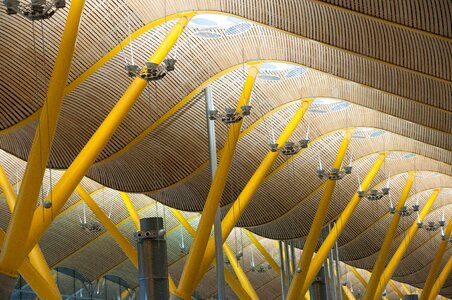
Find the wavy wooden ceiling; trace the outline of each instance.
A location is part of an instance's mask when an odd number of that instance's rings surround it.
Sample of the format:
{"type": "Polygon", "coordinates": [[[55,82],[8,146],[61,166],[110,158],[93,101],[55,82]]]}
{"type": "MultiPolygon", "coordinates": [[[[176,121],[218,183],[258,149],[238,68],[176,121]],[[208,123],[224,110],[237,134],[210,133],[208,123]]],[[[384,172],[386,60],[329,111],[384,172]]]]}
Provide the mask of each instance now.
{"type": "MultiPolygon", "coordinates": [[[[322,188],[315,174],[319,153],[326,166],[332,162],[345,127],[368,127],[386,131],[377,137],[354,138],[350,146],[355,159],[354,174],[339,182],[326,221],[334,220],[347,203],[356,188],[356,174],[363,178],[375,159],[377,151],[390,150],[395,151],[374,180],[373,185],[379,185],[390,173],[393,180],[393,196],[395,200],[403,187],[406,172],[415,169],[424,171],[417,180],[416,191],[424,201],[433,187],[452,188],[452,68],[452,3],[447,0],[424,1],[418,0],[389,1],[315,0],[223,0],[219,1],[129,0],[129,9],[123,1],[109,0],[101,2],[87,1],[81,25],[67,90],[49,163],[50,168],[66,169],[131,82],[124,72],[124,57],[130,58],[130,45],[107,60],[101,60],[121,41],[127,38],[128,12],[131,16],[131,29],[136,30],[167,15],[168,22],[151,28],[134,40],[135,61],[141,66],[158,45],[174,21],[170,15],[181,11],[220,12],[240,17],[253,22],[250,30],[235,36],[223,35],[223,29],[212,29],[220,38],[206,39],[198,36],[196,27],[188,27],[179,40],[176,70],[164,79],[148,87],[89,171],[83,183],[90,193],[104,185],[114,189],[145,194],[167,205],[190,211],[201,211],[210,183],[207,162],[206,134],[202,88],[209,83],[213,86],[215,105],[220,109],[235,105],[243,83],[243,60],[259,59],[269,62],[287,62],[306,71],[300,76],[285,79],[284,72],[265,72],[283,78],[276,81],[257,79],[253,92],[253,114],[246,119],[222,202],[223,212],[227,210],[267,152],[272,128],[279,133],[304,97],[330,97],[353,104],[345,109],[334,111],[327,105],[319,106],[325,113],[308,112],[293,136],[294,140],[301,138],[309,125],[313,145],[290,160],[280,157],[238,224],[263,236],[276,239],[300,239],[300,246],[309,229],[322,188]],[[152,125],[181,100],[186,104],[156,128],[152,125]]],[[[0,148],[25,160],[32,143],[38,113],[43,101],[67,11],[63,9],[42,25],[36,22],[34,46],[32,24],[24,19],[0,14],[0,148]]],[[[339,240],[341,255],[344,261],[361,268],[371,268],[388,222],[386,205],[363,201],[339,240]]],[[[93,242],[94,237],[79,233],[77,207],[66,212],[52,226],[40,243],[53,266],[64,264],[79,268],[95,263],[89,257],[114,244],[108,237],[93,242]],[[79,244],[72,243],[74,234],[79,244]]],[[[410,250],[395,273],[395,279],[421,287],[436,249],[436,239],[426,234],[418,234],[410,250]]],[[[124,257],[114,251],[119,257],[85,272],[93,279],[112,268],[123,275],[132,267],[125,262],[115,267],[124,257]]],[[[2,151],[0,159],[12,180],[18,181],[25,165],[2,151]]],[[[444,208],[448,218],[452,215],[449,192],[443,194],[432,209],[431,216],[435,217],[444,208]]],[[[227,133],[227,126],[217,124],[217,148],[222,149],[227,133]]],[[[114,213],[116,224],[127,218],[126,209],[120,206],[114,213]]],[[[6,206],[1,203],[1,226],[6,227],[9,216],[6,206]]],[[[136,195],[134,202],[140,208],[150,204],[148,198],[136,195]]],[[[446,295],[452,296],[452,279],[448,279],[443,290],[446,295]]],[[[132,225],[129,220],[120,226],[125,233],[131,233],[132,225]]],[[[401,238],[410,222],[400,225],[397,239],[401,238]]],[[[74,194],[64,209],[74,206],[79,199],[74,194]]],[[[171,267],[177,273],[183,266],[183,259],[171,267]]],[[[54,170],[52,178],[56,181],[61,173],[54,170]]],[[[268,294],[273,289],[262,287],[268,294]]]]}

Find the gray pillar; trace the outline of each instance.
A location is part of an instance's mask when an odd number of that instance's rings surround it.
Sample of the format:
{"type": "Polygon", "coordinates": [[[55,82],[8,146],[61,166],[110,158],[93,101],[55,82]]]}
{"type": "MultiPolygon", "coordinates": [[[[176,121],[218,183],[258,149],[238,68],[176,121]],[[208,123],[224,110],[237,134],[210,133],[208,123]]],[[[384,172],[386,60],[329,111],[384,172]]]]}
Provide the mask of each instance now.
{"type": "Polygon", "coordinates": [[[338,244],[336,240],[335,247],[335,253],[336,279],[337,280],[336,282],[338,299],[341,300],[343,299],[341,285],[342,287],[341,276],[340,264],[339,255],[338,244]]]}
{"type": "Polygon", "coordinates": [[[290,286],[291,282],[291,270],[290,265],[291,267],[291,261],[289,252],[288,241],[285,241],[284,243],[285,261],[286,277],[287,287],[287,291],[290,286]]]}
{"type": "Polygon", "coordinates": [[[294,244],[294,241],[291,241],[290,244],[291,259],[292,265],[292,279],[294,275],[295,274],[297,269],[296,260],[294,244]]]}
{"type": "Polygon", "coordinates": [[[281,299],[284,300],[286,299],[286,293],[285,276],[285,272],[283,254],[283,248],[282,241],[279,241],[279,246],[280,264],[280,280],[282,296],[281,299]]]}
{"type": "Polygon", "coordinates": [[[139,291],[139,300],[162,300],[169,299],[168,269],[167,260],[167,249],[165,237],[165,232],[162,218],[142,218],[140,222],[141,231],[134,233],[134,238],[137,242],[138,257],[139,291]]]}
{"type": "MultiPolygon", "coordinates": [[[[216,263],[217,289],[217,295],[218,300],[226,300],[224,269],[223,243],[222,238],[221,216],[220,207],[218,206],[215,217],[214,224],[214,235],[215,245],[216,263]]],[[[215,121],[209,119],[209,111],[214,110],[211,87],[209,86],[204,89],[206,104],[206,109],[208,133],[209,147],[209,155],[211,174],[212,182],[215,175],[217,168],[217,160],[215,132],[215,121]]]]}
{"type": "Polygon", "coordinates": [[[17,277],[11,277],[0,273],[0,299],[10,299],[17,280],[17,277]]]}
{"type": "Polygon", "coordinates": [[[404,300],[418,300],[419,298],[417,294],[413,294],[411,295],[406,295],[404,296],[404,300]]]}
{"type": "Polygon", "coordinates": [[[311,300],[323,300],[328,299],[328,295],[326,281],[325,271],[325,267],[323,266],[322,266],[310,287],[310,294],[311,300]]]}

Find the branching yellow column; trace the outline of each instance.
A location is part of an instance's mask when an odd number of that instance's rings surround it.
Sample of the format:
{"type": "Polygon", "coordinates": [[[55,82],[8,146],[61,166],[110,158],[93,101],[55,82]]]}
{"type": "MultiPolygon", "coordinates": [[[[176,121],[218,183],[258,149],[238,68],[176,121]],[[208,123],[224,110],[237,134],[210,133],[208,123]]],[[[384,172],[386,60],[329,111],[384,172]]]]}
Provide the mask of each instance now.
{"type": "Polygon", "coordinates": [[[18,268],[33,247],[26,251],[24,244],[24,237],[28,237],[39,193],[53,140],[63,98],[64,91],[71,64],[81,16],[85,1],[81,0],[71,2],[71,4],[65,26],[62,36],[60,46],[50,80],[46,99],[41,110],[40,118],[28,159],[28,161],[23,178],[16,205],[7,230],[3,248],[0,255],[0,272],[9,277],[16,277],[18,268]]]}
{"type": "Polygon", "coordinates": [[[447,227],[445,231],[445,239],[441,241],[434,259],[432,263],[421,295],[420,300],[428,300],[432,288],[438,273],[442,259],[447,248],[452,230],[452,219],[450,219],[447,227]]]}
{"type": "Polygon", "coordinates": [[[276,262],[271,255],[253,234],[247,230],[244,230],[245,234],[249,237],[251,241],[265,258],[275,272],[276,272],[279,276],[281,271],[279,266],[276,262]]]}
{"type": "MultiPolygon", "coordinates": [[[[32,250],[29,255],[30,262],[35,270],[41,276],[48,282],[48,289],[51,289],[53,294],[60,294],[59,290],[50,271],[50,269],[45,259],[39,246],[37,244],[32,250]]],[[[3,191],[6,201],[11,212],[13,212],[17,200],[13,189],[2,166],[0,164],[0,186],[3,191]]]]}
{"type": "Polygon", "coordinates": [[[140,218],[130,198],[127,193],[123,192],[120,192],[120,194],[129,213],[134,223],[137,230],[139,231],[140,229],[140,218]]]}
{"type": "MultiPolygon", "coordinates": [[[[302,296],[308,291],[309,287],[326,259],[330,251],[335,244],[338,238],[361,200],[358,195],[356,192],[338,219],[336,223],[319,249],[312,261],[301,292],[302,296]]],[[[385,153],[380,153],[378,158],[364,179],[361,184],[363,190],[367,190],[373,179],[378,172],[388,153],[384,152],[385,153]]]]}
{"type": "MultiPolygon", "coordinates": [[[[378,283],[388,257],[391,246],[398,227],[401,216],[397,213],[394,213],[390,225],[387,231],[382,245],[378,254],[378,256],[373,268],[371,277],[369,281],[369,286],[364,295],[364,300],[369,300],[373,299],[374,292],[377,289],[378,283]]],[[[416,176],[416,172],[409,172],[407,180],[399,201],[396,207],[397,212],[398,211],[405,206],[405,203],[409,195],[414,181],[416,176]]]]}
{"type": "MultiPolygon", "coordinates": [[[[312,224],[302,251],[298,267],[302,272],[296,272],[292,280],[287,296],[287,300],[293,300],[299,298],[301,294],[304,296],[306,292],[300,294],[300,290],[305,282],[308,271],[321,231],[336,183],[336,181],[328,179],[327,181],[321,198],[312,224]]],[[[333,169],[340,169],[353,133],[353,130],[347,130],[338,151],[335,161],[333,165],[333,169]]]]}
{"type": "Polygon", "coordinates": [[[351,266],[350,265],[350,270],[366,289],[368,288],[368,284],[367,282],[357,270],[355,267],[351,266]]]}
{"type": "MultiPolygon", "coordinates": [[[[270,151],[263,160],[233,205],[229,210],[222,222],[222,239],[224,243],[233,229],[237,221],[244,212],[252,197],[265,178],[268,171],[271,167],[278,156],[278,152],[272,152],[270,151]]],[[[304,99],[301,105],[277,140],[276,143],[280,145],[284,145],[301,120],[304,114],[309,107],[313,99],[304,99]]],[[[204,257],[203,259],[194,286],[201,280],[213,260],[215,253],[215,247],[214,240],[212,237],[208,242],[204,257]]]]}
{"type": "MultiPolygon", "coordinates": [[[[237,281],[233,275],[228,269],[224,269],[225,277],[226,282],[227,282],[236,295],[241,299],[252,299],[248,292],[247,292],[241,284],[237,281]]],[[[185,218],[180,211],[176,210],[177,209],[170,208],[170,210],[192,237],[194,237],[196,233],[195,229],[193,228],[189,222],[185,218]]],[[[229,248],[227,244],[225,246],[229,248]]],[[[215,260],[213,263],[215,264],[215,260]]]]}
{"type": "MultiPolygon", "coordinates": [[[[403,257],[408,247],[418,230],[418,225],[416,220],[409,229],[407,234],[386,267],[381,277],[373,299],[377,299],[384,289],[388,282],[391,278],[396,268],[403,257]]],[[[419,215],[420,220],[423,221],[423,220],[430,210],[439,193],[440,193],[440,189],[435,189],[425,205],[422,209],[419,215]]]]}
{"type": "Polygon", "coordinates": [[[342,289],[349,300],[356,300],[355,296],[353,294],[348,286],[342,286],[342,289]]]}
{"type": "Polygon", "coordinates": [[[439,275],[435,283],[429,296],[429,300],[433,300],[436,298],[445,282],[449,275],[452,269],[452,255],[448,260],[445,266],[439,275]]]}
{"type": "Polygon", "coordinates": [[[397,287],[396,283],[392,280],[391,281],[390,279],[389,284],[396,293],[397,293],[398,297],[402,298],[403,300],[404,295],[401,290],[397,287]]]}
{"type": "MultiPolygon", "coordinates": [[[[36,209],[33,218],[32,227],[26,244],[27,252],[35,245],[52,221],[54,216],[58,213],[97,157],[116,130],[119,125],[147,85],[146,80],[136,77],[127,90],[76,158],[55,186],[52,192],[52,210],[44,209],[40,208],[36,209]]],[[[190,16],[182,16],[171,30],[168,35],[150,59],[150,63],[160,64],[177,40],[183,30],[191,18],[190,16]]]]}
{"type": "MultiPolygon", "coordinates": [[[[241,126],[243,122],[243,118],[239,122],[231,124],[221,158],[210,188],[199,223],[198,228],[191,247],[175,294],[173,298],[186,299],[190,299],[193,291],[195,287],[193,278],[195,278],[200,264],[203,258],[210,235],[216,212],[222,197],[240,133],[241,126]]],[[[261,63],[256,64],[251,64],[240,98],[237,105],[237,110],[240,111],[242,106],[247,105],[249,102],[252,90],[260,68],[261,63]]]]}
{"type": "MultiPolygon", "coordinates": [[[[37,269],[32,265],[28,259],[25,259],[19,267],[18,271],[40,299],[51,300],[60,300],[62,299],[58,289],[55,290],[43,276],[41,276],[37,269]]],[[[2,248],[5,235],[4,231],[0,229],[0,248],[2,248]]],[[[1,299],[9,299],[1,290],[0,295],[1,299]]]]}

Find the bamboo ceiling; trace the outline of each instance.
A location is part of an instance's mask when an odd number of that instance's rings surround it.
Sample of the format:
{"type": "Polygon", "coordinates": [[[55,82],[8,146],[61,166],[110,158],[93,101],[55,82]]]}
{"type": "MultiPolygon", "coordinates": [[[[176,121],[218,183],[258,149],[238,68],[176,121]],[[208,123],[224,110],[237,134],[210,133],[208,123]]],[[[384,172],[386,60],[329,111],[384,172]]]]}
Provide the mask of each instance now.
{"type": "MultiPolygon", "coordinates": [[[[310,227],[323,187],[315,173],[320,156],[325,166],[332,164],[346,127],[356,129],[349,147],[354,159],[354,174],[338,182],[325,222],[334,221],[356,191],[358,179],[366,175],[380,151],[393,151],[371,184],[377,188],[391,176],[393,202],[397,201],[409,171],[419,170],[408,204],[420,199],[421,207],[434,188],[444,188],[428,216],[437,219],[444,210],[447,221],[452,217],[452,3],[447,0],[403,0],[399,1],[343,0],[153,0],[111,0],[99,1],[89,0],[84,10],[65,96],[49,161],[43,191],[48,191],[50,177],[53,184],[69,166],[131,82],[124,70],[124,61],[130,61],[132,51],[136,63],[141,66],[157,47],[176,20],[173,14],[195,10],[198,20],[186,28],[171,55],[177,55],[176,69],[162,80],[149,85],[88,172],[82,184],[100,204],[106,199],[121,203],[117,190],[133,193],[134,204],[146,214],[155,214],[157,205],[153,200],[186,211],[189,217],[202,210],[210,185],[203,88],[211,84],[216,109],[234,107],[241,92],[248,61],[261,60],[264,64],[253,89],[251,114],[245,121],[221,204],[223,213],[227,211],[269,150],[272,132],[279,135],[304,98],[317,98],[290,139],[295,141],[304,137],[309,126],[311,145],[290,159],[280,156],[237,224],[270,239],[296,239],[301,247],[310,227]],[[203,15],[216,14],[245,29],[241,32],[231,30],[232,25],[207,27],[201,24],[203,15]],[[128,34],[128,25],[135,34],[131,46],[128,34]],[[180,110],[170,110],[179,104],[180,110]]],[[[49,20],[35,23],[34,32],[31,22],[18,16],[7,16],[1,7],[0,15],[0,161],[14,185],[19,185],[31,145],[68,10],[60,10],[49,20]]],[[[79,198],[75,193],[40,242],[51,267],[66,266],[79,270],[92,280],[111,271],[131,280],[133,267],[108,235],[90,236],[80,230],[78,223],[80,212],[79,198]]],[[[377,203],[362,201],[339,240],[341,259],[348,264],[371,270],[389,222],[387,199],[377,203]]],[[[420,231],[394,274],[395,279],[421,288],[438,245],[438,237],[420,231]]],[[[169,235],[171,272],[177,280],[185,259],[178,251],[178,239],[169,235]]],[[[278,280],[270,275],[264,280],[248,270],[265,299],[273,299],[278,280]]],[[[126,236],[131,237],[133,226],[123,205],[114,206],[112,217],[126,236]]],[[[216,127],[218,151],[224,146],[228,127],[220,122],[216,127]]],[[[215,288],[211,270],[199,293],[210,296],[215,288]]],[[[395,240],[399,243],[414,218],[410,217],[401,221],[395,240]]],[[[0,226],[5,229],[11,214],[3,201],[0,205],[0,226]]],[[[452,278],[448,278],[441,292],[452,298],[452,278]]],[[[168,228],[178,227],[176,220],[168,216],[168,228]]],[[[391,290],[389,298],[398,296],[391,290]]]]}

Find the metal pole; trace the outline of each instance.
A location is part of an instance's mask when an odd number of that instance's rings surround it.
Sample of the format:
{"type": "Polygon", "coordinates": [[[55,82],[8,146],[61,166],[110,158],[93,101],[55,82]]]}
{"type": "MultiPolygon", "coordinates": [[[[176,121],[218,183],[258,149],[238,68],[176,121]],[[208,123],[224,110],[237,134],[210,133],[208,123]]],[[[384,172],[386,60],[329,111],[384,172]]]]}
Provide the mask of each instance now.
{"type": "Polygon", "coordinates": [[[286,294],[285,279],[285,275],[283,253],[282,241],[279,241],[279,247],[280,265],[280,279],[282,295],[281,294],[281,299],[284,300],[286,299],[286,294]]]}
{"type": "MultiPolygon", "coordinates": [[[[217,290],[218,298],[220,300],[226,300],[225,282],[224,271],[224,266],[223,245],[222,238],[221,219],[220,206],[218,206],[215,217],[214,224],[215,251],[216,261],[217,290]]],[[[214,110],[213,100],[212,95],[212,88],[209,86],[207,86],[204,91],[206,106],[207,125],[208,131],[209,152],[211,176],[212,181],[215,175],[217,167],[217,162],[215,132],[215,121],[209,119],[209,111],[214,110]]]]}
{"type": "MultiPolygon", "coordinates": [[[[330,269],[330,283],[329,281],[331,291],[332,299],[337,299],[336,294],[336,279],[334,273],[334,253],[332,248],[330,251],[329,267],[330,269]]],[[[330,233],[331,229],[331,224],[332,223],[328,224],[328,234],[330,233]]],[[[327,236],[326,234],[325,237],[327,236]]]]}
{"type": "Polygon", "coordinates": [[[290,266],[291,262],[290,258],[289,253],[288,241],[285,241],[284,244],[285,262],[286,274],[287,280],[286,278],[287,287],[291,286],[290,285],[291,279],[291,268],[290,266]]]}
{"type": "Polygon", "coordinates": [[[137,246],[139,261],[138,268],[139,280],[139,300],[165,300],[169,298],[168,268],[167,261],[167,249],[165,237],[165,232],[163,224],[163,218],[157,218],[144,218],[140,220],[140,231],[134,233],[134,238],[137,242],[137,246]]]}
{"type": "Polygon", "coordinates": [[[291,241],[290,244],[291,259],[292,263],[292,277],[293,275],[296,271],[297,266],[296,263],[296,259],[294,245],[294,241],[291,241]]]}
{"type": "Polygon", "coordinates": [[[338,245],[337,241],[336,239],[335,248],[335,253],[336,271],[337,287],[337,291],[338,299],[341,300],[343,299],[341,287],[342,283],[341,282],[341,278],[339,254],[338,245]]]}

